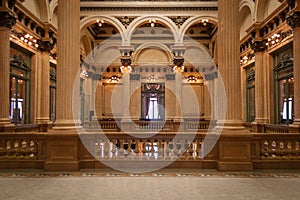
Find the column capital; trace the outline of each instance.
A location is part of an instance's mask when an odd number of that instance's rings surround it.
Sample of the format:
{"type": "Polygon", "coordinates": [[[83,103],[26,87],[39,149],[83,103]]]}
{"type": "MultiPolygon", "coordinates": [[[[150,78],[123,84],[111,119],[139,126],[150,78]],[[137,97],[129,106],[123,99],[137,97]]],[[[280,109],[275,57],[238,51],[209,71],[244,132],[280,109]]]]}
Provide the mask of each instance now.
{"type": "Polygon", "coordinates": [[[44,39],[38,40],[38,44],[39,44],[38,50],[41,50],[39,51],[50,53],[51,50],[53,49],[54,45],[52,40],[48,38],[46,39],[44,39]]]}
{"type": "Polygon", "coordinates": [[[179,67],[183,67],[182,66],[184,62],[184,58],[181,56],[174,56],[173,62],[175,66],[179,67]]]}
{"type": "Polygon", "coordinates": [[[300,11],[295,11],[287,18],[287,22],[289,26],[293,29],[298,28],[296,27],[300,27],[300,11]]]}
{"type": "Polygon", "coordinates": [[[255,53],[259,52],[263,52],[266,48],[265,43],[264,45],[263,41],[254,41],[253,43],[252,41],[251,48],[255,53]]]}
{"type": "Polygon", "coordinates": [[[14,26],[16,22],[16,18],[13,13],[12,13],[8,11],[1,11],[0,14],[0,27],[4,27],[10,29],[14,26]]]}
{"type": "Polygon", "coordinates": [[[131,57],[129,56],[121,56],[121,62],[122,66],[126,67],[131,65],[132,61],[131,57]]]}

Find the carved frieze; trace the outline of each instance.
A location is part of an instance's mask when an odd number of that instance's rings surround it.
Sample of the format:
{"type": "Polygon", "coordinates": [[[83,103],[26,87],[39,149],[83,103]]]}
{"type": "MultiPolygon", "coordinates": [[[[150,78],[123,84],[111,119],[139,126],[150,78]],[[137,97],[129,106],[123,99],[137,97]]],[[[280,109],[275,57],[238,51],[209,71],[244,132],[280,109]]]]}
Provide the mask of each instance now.
{"type": "Polygon", "coordinates": [[[263,41],[254,41],[251,45],[251,49],[254,50],[255,54],[257,52],[263,52],[264,51],[266,47],[263,41]]]}
{"type": "Polygon", "coordinates": [[[14,26],[16,22],[16,17],[14,15],[7,11],[4,11],[0,12],[0,27],[5,27],[11,29],[13,25],[14,26]]]}
{"type": "Polygon", "coordinates": [[[293,29],[298,28],[296,27],[300,27],[300,11],[296,11],[294,12],[287,18],[287,22],[289,26],[293,29]]]}

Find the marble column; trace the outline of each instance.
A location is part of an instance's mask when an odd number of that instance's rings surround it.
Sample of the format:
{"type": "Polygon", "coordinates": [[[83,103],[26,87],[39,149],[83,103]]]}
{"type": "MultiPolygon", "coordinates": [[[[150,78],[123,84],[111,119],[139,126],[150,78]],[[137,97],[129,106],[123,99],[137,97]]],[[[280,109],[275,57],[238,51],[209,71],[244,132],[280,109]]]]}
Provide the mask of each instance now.
{"type": "Polygon", "coordinates": [[[0,77],[1,82],[0,89],[0,105],[1,103],[0,110],[0,131],[3,130],[5,131],[6,127],[10,127],[13,126],[10,122],[9,116],[10,100],[9,102],[10,84],[10,34],[12,26],[16,23],[16,19],[13,13],[12,13],[8,11],[1,11],[0,14],[0,42],[1,46],[0,55],[0,72],[1,70],[0,77]]]}
{"type": "MultiPolygon", "coordinates": [[[[219,17],[218,30],[218,59],[219,67],[218,67],[220,74],[222,77],[227,97],[227,109],[226,116],[224,122],[224,129],[243,129],[241,117],[242,110],[241,103],[242,99],[241,92],[241,87],[240,58],[239,60],[240,54],[239,50],[240,48],[239,34],[240,32],[239,9],[239,0],[218,0],[218,13],[219,17]]],[[[217,101],[223,101],[221,98],[217,101]]]]}
{"type": "Polygon", "coordinates": [[[175,114],[175,121],[182,121],[182,100],[183,102],[182,95],[182,72],[179,70],[175,70],[175,91],[176,99],[175,114]]]}
{"type": "Polygon", "coordinates": [[[41,61],[40,66],[37,66],[38,74],[37,80],[38,78],[37,87],[38,87],[37,92],[37,105],[36,117],[35,119],[37,123],[45,125],[49,124],[50,122],[49,110],[50,106],[50,64],[49,57],[50,51],[53,47],[53,43],[51,39],[49,38],[48,31],[46,31],[46,37],[42,39],[39,43],[40,57],[41,61]]]}
{"type": "Polygon", "coordinates": [[[54,129],[73,129],[77,127],[80,119],[79,113],[80,109],[75,113],[76,117],[73,117],[73,108],[79,108],[80,104],[79,77],[77,74],[80,68],[80,0],[65,0],[61,1],[58,1],[58,26],[57,55],[57,102],[56,121],[54,129]],[[76,86],[73,94],[73,88],[75,84],[76,86]]]}
{"type": "Polygon", "coordinates": [[[122,65],[121,70],[123,74],[122,77],[123,83],[122,87],[123,93],[123,100],[122,105],[123,111],[122,109],[123,114],[122,118],[122,122],[129,122],[131,121],[130,112],[130,83],[131,63],[131,59],[130,55],[122,55],[121,60],[122,65]]]}
{"type": "Polygon", "coordinates": [[[292,27],[293,31],[293,57],[294,61],[293,66],[294,88],[294,107],[295,119],[293,125],[295,125],[300,126],[300,75],[300,2],[298,1],[297,3],[296,10],[292,12],[288,18],[287,17],[288,24],[292,27]]]}
{"type": "Polygon", "coordinates": [[[183,120],[183,112],[182,108],[183,104],[182,90],[183,86],[182,82],[183,77],[182,74],[184,70],[184,58],[183,56],[185,52],[185,47],[180,45],[174,45],[176,46],[172,46],[172,51],[174,55],[173,64],[174,62],[174,68],[173,68],[175,75],[175,88],[174,86],[175,92],[175,96],[176,100],[175,107],[175,112],[174,121],[177,122],[182,122],[183,120]]]}

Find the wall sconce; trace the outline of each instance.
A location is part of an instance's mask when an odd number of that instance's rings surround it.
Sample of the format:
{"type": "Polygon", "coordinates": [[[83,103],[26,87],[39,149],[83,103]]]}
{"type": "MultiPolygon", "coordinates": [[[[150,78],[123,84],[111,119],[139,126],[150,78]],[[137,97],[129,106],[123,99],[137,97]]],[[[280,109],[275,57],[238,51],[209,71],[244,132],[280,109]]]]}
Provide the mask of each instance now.
{"type": "Polygon", "coordinates": [[[264,44],[267,46],[271,46],[276,44],[280,42],[281,40],[281,34],[277,33],[274,34],[270,37],[268,38],[266,43],[264,44]]]}
{"type": "Polygon", "coordinates": [[[123,66],[123,65],[120,67],[121,73],[125,74],[123,73],[127,72],[131,73],[132,71],[132,67],[128,65],[129,66],[123,66]]]}
{"type": "Polygon", "coordinates": [[[31,35],[27,33],[27,34],[24,35],[22,34],[19,35],[19,39],[24,43],[30,45],[28,46],[33,46],[37,48],[40,46],[37,44],[37,39],[36,39],[31,35]]]}
{"type": "Polygon", "coordinates": [[[202,22],[205,27],[209,21],[208,19],[201,19],[201,24],[202,22]]]}
{"type": "Polygon", "coordinates": [[[153,75],[152,75],[147,79],[150,81],[157,81],[158,79],[159,78],[153,75]]]}
{"type": "Polygon", "coordinates": [[[102,26],[104,22],[104,20],[102,19],[97,19],[97,24],[98,22],[99,27],[103,27],[102,26]]]}
{"type": "Polygon", "coordinates": [[[150,19],[149,22],[151,27],[154,27],[155,26],[156,20],[154,19],[150,19]]]}
{"type": "Polygon", "coordinates": [[[252,54],[247,54],[249,55],[245,55],[242,59],[241,57],[240,64],[243,65],[244,65],[253,60],[255,60],[255,56],[252,54]]]}
{"type": "Polygon", "coordinates": [[[82,70],[81,71],[80,76],[83,78],[87,78],[88,76],[88,72],[84,69],[82,70]]]}
{"type": "Polygon", "coordinates": [[[187,76],[187,81],[190,82],[195,82],[199,79],[198,78],[192,75],[188,77],[187,76]]]}
{"type": "Polygon", "coordinates": [[[184,72],[184,66],[182,65],[183,66],[179,66],[175,65],[173,68],[173,71],[184,72]]]}
{"type": "Polygon", "coordinates": [[[114,75],[115,76],[112,76],[109,80],[109,82],[114,83],[118,82],[119,81],[119,77],[114,75]]]}

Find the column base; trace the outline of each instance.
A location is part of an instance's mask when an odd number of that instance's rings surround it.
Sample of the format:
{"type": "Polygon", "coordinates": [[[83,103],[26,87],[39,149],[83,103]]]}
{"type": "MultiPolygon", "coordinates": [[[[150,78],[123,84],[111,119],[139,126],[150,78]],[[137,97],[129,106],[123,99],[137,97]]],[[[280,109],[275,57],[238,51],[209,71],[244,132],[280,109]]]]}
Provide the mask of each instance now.
{"type": "Polygon", "coordinates": [[[49,124],[50,126],[51,122],[49,118],[50,117],[47,117],[43,118],[36,118],[36,123],[40,124],[40,131],[43,132],[47,132],[48,128],[49,130],[49,124]]]}
{"type": "Polygon", "coordinates": [[[252,131],[256,133],[264,133],[265,131],[264,124],[265,124],[267,123],[263,123],[254,121],[253,123],[252,121],[252,131]]]}
{"type": "Polygon", "coordinates": [[[295,119],[292,125],[291,123],[289,126],[289,133],[300,133],[300,119],[295,119]]]}
{"type": "Polygon", "coordinates": [[[50,130],[46,136],[47,146],[47,151],[46,155],[47,155],[44,167],[45,170],[58,171],[71,171],[78,170],[79,168],[78,146],[79,140],[78,132],[75,130],[50,130]]]}
{"type": "Polygon", "coordinates": [[[11,123],[9,119],[7,118],[3,119],[0,119],[0,132],[13,132],[14,130],[15,125],[11,123]]]}
{"type": "Polygon", "coordinates": [[[232,133],[234,130],[235,134],[237,134],[245,133],[250,132],[242,125],[242,121],[234,120],[223,120],[225,121],[220,120],[216,122],[218,123],[217,124],[215,128],[218,131],[222,130],[222,134],[232,133]]]}
{"type": "Polygon", "coordinates": [[[81,122],[78,120],[59,120],[55,122],[55,126],[51,129],[56,130],[67,130],[78,129],[82,129],[81,122]]]}

